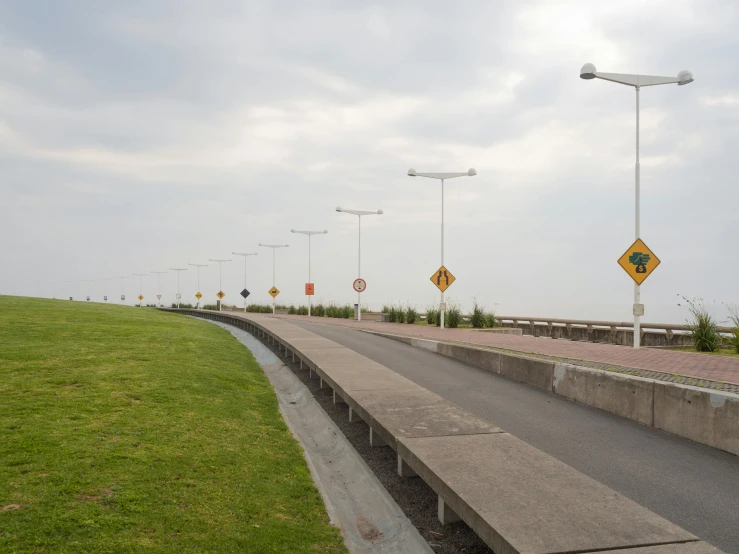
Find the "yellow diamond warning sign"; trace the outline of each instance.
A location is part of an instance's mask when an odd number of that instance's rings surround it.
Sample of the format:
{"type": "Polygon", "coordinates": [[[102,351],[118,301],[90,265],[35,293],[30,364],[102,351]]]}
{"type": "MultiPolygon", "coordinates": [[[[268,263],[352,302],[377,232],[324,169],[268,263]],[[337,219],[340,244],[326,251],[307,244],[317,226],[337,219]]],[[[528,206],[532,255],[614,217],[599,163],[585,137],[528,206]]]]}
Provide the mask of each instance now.
{"type": "Polygon", "coordinates": [[[621,257],[618,261],[618,263],[638,285],[641,285],[646,279],[660,263],[660,261],[641,239],[637,239],[634,243],[621,257]]]}
{"type": "Polygon", "coordinates": [[[430,279],[434,284],[441,292],[445,292],[446,290],[456,279],[451,273],[445,266],[441,266],[434,274],[430,279]]]}
{"type": "Polygon", "coordinates": [[[273,286],[268,292],[273,298],[276,298],[280,293],[279,289],[273,286]]]}
{"type": "Polygon", "coordinates": [[[216,296],[220,299],[223,299],[225,297],[225,293],[223,291],[219,291],[216,296]]]}
{"type": "Polygon", "coordinates": [[[199,301],[202,298],[202,294],[199,292],[197,292],[195,296],[199,301]]]}

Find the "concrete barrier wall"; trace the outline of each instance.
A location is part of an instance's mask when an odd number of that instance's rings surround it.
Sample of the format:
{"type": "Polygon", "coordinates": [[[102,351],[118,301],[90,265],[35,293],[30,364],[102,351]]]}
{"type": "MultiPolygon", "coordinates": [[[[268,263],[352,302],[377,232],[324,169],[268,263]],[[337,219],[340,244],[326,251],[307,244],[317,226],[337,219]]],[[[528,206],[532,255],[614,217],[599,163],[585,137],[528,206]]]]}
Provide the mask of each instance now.
{"type": "Polygon", "coordinates": [[[601,370],[543,360],[470,346],[402,336],[373,331],[365,331],[449,357],[506,377],[565,397],[715,448],[739,455],[739,395],[715,391],[601,370]]]}

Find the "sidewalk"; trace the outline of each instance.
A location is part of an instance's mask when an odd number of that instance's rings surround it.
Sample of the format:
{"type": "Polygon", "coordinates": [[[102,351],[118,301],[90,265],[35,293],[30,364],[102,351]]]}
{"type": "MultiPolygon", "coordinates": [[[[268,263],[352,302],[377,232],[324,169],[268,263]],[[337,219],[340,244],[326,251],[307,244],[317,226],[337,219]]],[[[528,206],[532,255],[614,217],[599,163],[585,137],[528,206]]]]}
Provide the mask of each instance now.
{"type": "Polygon", "coordinates": [[[681,376],[694,379],[712,381],[726,386],[712,386],[700,383],[696,385],[739,393],[739,358],[644,348],[636,350],[630,347],[608,344],[581,342],[484,332],[467,329],[441,329],[436,327],[380,322],[357,322],[352,320],[318,317],[279,315],[270,317],[308,321],[317,323],[439,340],[458,342],[524,353],[570,360],[574,362],[590,362],[602,369],[611,369],[611,365],[620,368],[630,368],[677,377],[677,382],[681,376]]]}

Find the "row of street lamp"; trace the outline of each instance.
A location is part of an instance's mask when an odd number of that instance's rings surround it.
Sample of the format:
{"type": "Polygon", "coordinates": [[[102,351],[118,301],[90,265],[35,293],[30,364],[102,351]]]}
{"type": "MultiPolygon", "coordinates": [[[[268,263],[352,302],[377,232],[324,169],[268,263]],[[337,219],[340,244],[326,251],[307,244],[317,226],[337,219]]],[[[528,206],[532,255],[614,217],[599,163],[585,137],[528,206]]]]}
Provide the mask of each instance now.
{"type": "MultiPolygon", "coordinates": [[[[668,77],[598,72],[593,64],[587,63],[581,68],[580,77],[585,80],[600,79],[634,87],[636,94],[636,151],[635,174],[635,238],[640,240],[640,148],[639,143],[640,109],[640,91],[642,87],[671,84],[682,86],[693,82],[694,78],[690,71],[680,71],[676,77],[668,77]]],[[[444,185],[446,180],[459,177],[471,177],[477,175],[476,170],[472,168],[465,172],[418,172],[414,169],[408,170],[408,177],[423,177],[440,180],[441,186],[441,266],[444,267],[444,185]]],[[[644,311],[640,295],[640,285],[635,283],[633,312],[634,316],[634,348],[640,348],[640,318],[644,311]]],[[[347,209],[336,207],[337,212],[352,214],[358,217],[358,281],[362,281],[361,276],[361,220],[363,216],[382,215],[382,210],[371,211],[347,209]]],[[[311,236],[327,233],[329,231],[307,231],[292,229],[291,232],[308,236],[308,284],[312,284],[311,279],[311,236]]],[[[273,252],[273,291],[275,291],[275,249],[286,248],[289,244],[266,244],[260,243],[259,246],[271,248],[273,252]]],[[[233,252],[232,255],[244,256],[244,287],[246,291],[247,257],[257,255],[257,252],[233,252]]],[[[445,328],[445,294],[442,289],[440,305],[440,327],[445,328]]],[[[362,289],[355,287],[357,291],[357,318],[361,320],[360,298],[362,289]]],[[[180,300],[179,273],[187,268],[169,268],[178,272],[178,291],[177,295],[178,305],[180,300]]],[[[198,291],[200,290],[199,269],[209,264],[188,264],[198,268],[198,291]]],[[[211,259],[210,261],[219,263],[221,269],[223,263],[233,261],[230,259],[211,259]]],[[[307,289],[310,316],[311,313],[311,295],[307,289]]],[[[275,298],[276,294],[272,294],[273,298],[272,307],[275,312],[275,298]]],[[[139,277],[141,291],[141,279],[145,274],[133,274],[139,277]]],[[[151,271],[160,277],[163,272],[151,271]]],[[[246,311],[246,298],[244,298],[244,308],[246,311]]],[[[123,280],[127,277],[117,277],[123,280]]]]}

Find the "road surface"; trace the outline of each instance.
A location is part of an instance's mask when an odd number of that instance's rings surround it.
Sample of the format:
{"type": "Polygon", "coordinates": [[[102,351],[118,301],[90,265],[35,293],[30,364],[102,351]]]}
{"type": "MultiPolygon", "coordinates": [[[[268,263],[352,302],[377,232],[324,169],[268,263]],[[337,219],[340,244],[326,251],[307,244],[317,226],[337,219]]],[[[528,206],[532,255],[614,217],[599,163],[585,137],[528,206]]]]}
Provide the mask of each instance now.
{"type": "Polygon", "coordinates": [[[395,371],[621,493],[728,553],[739,554],[739,457],[662,432],[593,408],[588,407],[445,357],[395,341],[346,327],[305,322],[290,318],[290,322],[343,345],[395,371]]]}

